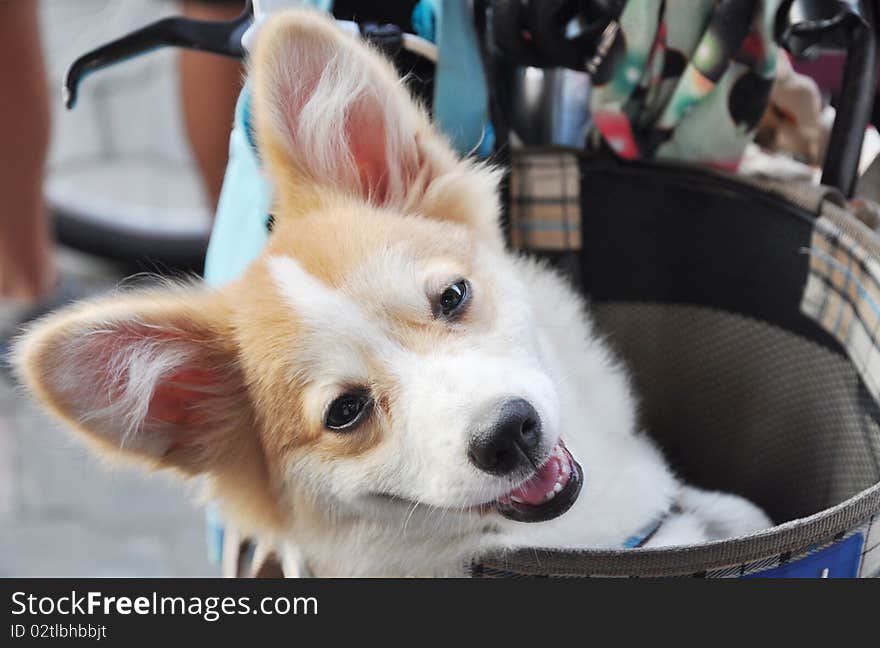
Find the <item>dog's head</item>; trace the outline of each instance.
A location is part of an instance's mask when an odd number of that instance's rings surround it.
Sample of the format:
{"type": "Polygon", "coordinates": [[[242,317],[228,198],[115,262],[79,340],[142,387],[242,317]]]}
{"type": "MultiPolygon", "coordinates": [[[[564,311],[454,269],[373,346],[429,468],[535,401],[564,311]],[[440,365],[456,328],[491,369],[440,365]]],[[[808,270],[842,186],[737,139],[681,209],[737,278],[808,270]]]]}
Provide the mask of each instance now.
{"type": "Polygon", "coordinates": [[[275,225],[266,248],[241,279],[217,291],[182,286],[113,297],[74,307],[37,324],[21,341],[17,357],[25,381],[54,411],[99,445],[191,474],[211,475],[226,504],[276,525],[286,503],[296,502],[343,515],[410,516],[415,503],[479,520],[498,512],[514,520],[537,521],[561,515],[576,498],[581,474],[559,439],[559,405],[554,378],[548,372],[531,310],[531,298],[504,249],[497,220],[496,175],[490,169],[459,160],[409,96],[388,61],[317,14],[292,11],[265,24],[251,65],[254,116],[261,157],[276,189],[275,225]]]}

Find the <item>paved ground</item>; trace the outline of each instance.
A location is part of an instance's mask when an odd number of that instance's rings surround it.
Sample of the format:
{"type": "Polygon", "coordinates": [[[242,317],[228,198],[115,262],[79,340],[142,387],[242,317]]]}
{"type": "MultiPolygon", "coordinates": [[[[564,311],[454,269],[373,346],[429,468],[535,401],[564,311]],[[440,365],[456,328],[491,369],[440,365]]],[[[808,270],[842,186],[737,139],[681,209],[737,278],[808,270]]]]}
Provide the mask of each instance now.
{"type": "MultiPolygon", "coordinates": [[[[0,576],[203,576],[217,573],[206,559],[203,515],[194,503],[194,490],[164,477],[147,478],[136,472],[105,467],[86,452],[70,434],[53,425],[0,375],[0,576]]],[[[160,158],[164,168],[173,163],[192,174],[179,120],[171,54],[163,54],[113,70],[89,80],[80,108],[69,114],[54,105],[53,149],[49,165],[53,183],[60,173],[94,157],[98,145],[160,158]],[[107,113],[88,108],[99,104],[88,99],[127,82],[132,90],[127,98],[106,97],[107,113]],[[108,145],[105,134],[118,133],[108,145]]],[[[164,12],[175,11],[174,4],[128,0],[43,0],[44,43],[47,49],[50,81],[54,90],[60,89],[61,74],[73,57],[164,12]]],[[[191,182],[172,185],[143,176],[103,183],[125,197],[145,195],[174,204],[190,203],[199,190],[191,182]]],[[[77,276],[96,289],[113,286],[122,276],[119,270],[78,254],[60,253],[64,273],[77,276]]],[[[151,210],[152,224],[160,223],[164,212],[151,210]]]]}
{"type": "MultiPolygon", "coordinates": [[[[120,576],[204,576],[216,574],[206,557],[203,516],[195,501],[195,488],[166,476],[147,477],[137,471],[106,466],[89,454],[71,434],[55,425],[6,380],[0,377],[0,577],[15,576],[115,577],[120,576]]],[[[75,274],[92,287],[112,286],[120,276],[115,268],[105,266],[68,251],[61,256],[66,275],[75,274]]]]}

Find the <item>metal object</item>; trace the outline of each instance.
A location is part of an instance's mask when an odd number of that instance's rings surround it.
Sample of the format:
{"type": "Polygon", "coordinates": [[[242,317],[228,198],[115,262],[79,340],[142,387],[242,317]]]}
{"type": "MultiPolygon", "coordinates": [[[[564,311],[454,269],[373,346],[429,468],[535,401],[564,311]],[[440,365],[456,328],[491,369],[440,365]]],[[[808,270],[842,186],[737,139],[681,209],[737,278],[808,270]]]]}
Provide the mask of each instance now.
{"type": "Polygon", "coordinates": [[[582,148],[590,125],[589,110],[590,79],[587,74],[562,68],[544,69],[532,67],[514,69],[510,98],[510,129],[523,144],[530,146],[568,146],[576,148],[582,148]]]}
{"type": "Polygon", "coordinates": [[[789,0],[782,5],[777,16],[776,33],[777,41],[796,57],[812,57],[824,52],[847,52],[839,103],[823,167],[822,184],[839,188],[846,197],[853,197],[858,175],[858,166],[865,129],[869,122],[876,92],[877,48],[876,36],[877,18],[873,3],[848,0],[789,0]]]}
{"type": "MultiPolygon", "coordinates": [[[[81,56],[70,67],[64,83],[64,101],[68,109],[75,107],[79,85],[87,75],[112,65],[166,46],[196,50],[236,58],[246,57],[249,29],[261,21],[268,13],[293,6],[290,0],[249,0],[241,14],[233,20],[224,22],[195,20],[182,17],[171,17],[160,20],[104,45],[81,56]]],[[[391,55],[404,48],[434,63],[438,57],[436,45],[412,34],[404,33],[399,26],[371,23],[361,24],[339,21],[342,27],[361,36],[391,55]]]]}
{"type": "Polygon", "coordinates": [[[252,0],[248,0],[244,11],[234,20],[226,22],[205,21],[178,17],[165,18],[104,45],[78,58],[69,68],[64,85],[64,100],[67,108],[73,108],[76,102],[79,85],[84,77],[96,71],[164,46],[174,46],[238,58],[243,57],[242,37],[253,21],[254,11],[252,0]]]}

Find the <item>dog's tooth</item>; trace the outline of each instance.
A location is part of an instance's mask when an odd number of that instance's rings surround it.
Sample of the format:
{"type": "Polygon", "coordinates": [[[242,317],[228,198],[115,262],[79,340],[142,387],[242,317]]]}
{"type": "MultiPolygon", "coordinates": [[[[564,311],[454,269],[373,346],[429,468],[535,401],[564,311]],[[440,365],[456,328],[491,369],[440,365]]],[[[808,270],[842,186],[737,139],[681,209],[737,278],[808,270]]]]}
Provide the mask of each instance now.
{"type": "Polygon", "coordinates": [[[563,488],[563,486],[561,482],[557,482],[554,486],[554,493],[559,493],[563,488]]]}
{"type": "Polygon", "coordinates": [[[518,504],[522,504],[523,500],[520,498],[514,495],[513,495],[509,497],[511,501],[518,504]]]}

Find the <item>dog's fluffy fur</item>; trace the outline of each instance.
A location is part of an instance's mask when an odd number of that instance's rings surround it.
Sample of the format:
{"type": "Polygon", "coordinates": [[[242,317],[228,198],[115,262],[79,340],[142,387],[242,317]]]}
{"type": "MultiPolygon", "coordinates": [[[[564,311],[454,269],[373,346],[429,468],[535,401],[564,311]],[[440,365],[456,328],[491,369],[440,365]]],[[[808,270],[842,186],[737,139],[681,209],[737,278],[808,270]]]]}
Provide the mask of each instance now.
{"type": "Polygon", "coordinates": [[[73,307],[36,324],[17,346],[17,361],[24,381],[51,410],[108,454],[138,458],[154,467],[207,476],[210,492],[236,527],[298,555],[319,576],[462,575],[470,559],[486,551],[523,546],[620,547],[625,539],[678,504],[682,510],[667,519],[648,545],[691,543],[752,532],[771,524],[759,509],[739,497],[682,486],[649,440],[635,428],[634,403],[625,373],[590,327],[580,299],[550,269],[506,251],[498,224],[497,174],[489,168],[458,158],[409,96],[387,60],[316,13],[295,11],[272,18],[261,30],[251,68],[256,130],[263,162],[276,188],[275,227],[266,249],[239,280],[217,291],[192,286],[118,295],[73,307]],[[570,511],[550,521],[530,524],[508,520],[485,506],[518,486],[514,479],[477,470],[466,455],[473,426],[491,405],[508,396],[526,399],[541,417],[541,452],[551,451],[561,437],[584,471],[584,488],[570,511]],[[358,429],[343,433],[326,430],[323,419],[328,403],[352,386],[369,390],[375,406],[358,429]],[[469,280],[473,295],[463,316],[453,323],[434,316],[431,300],[460,277],[469,280]]]}

